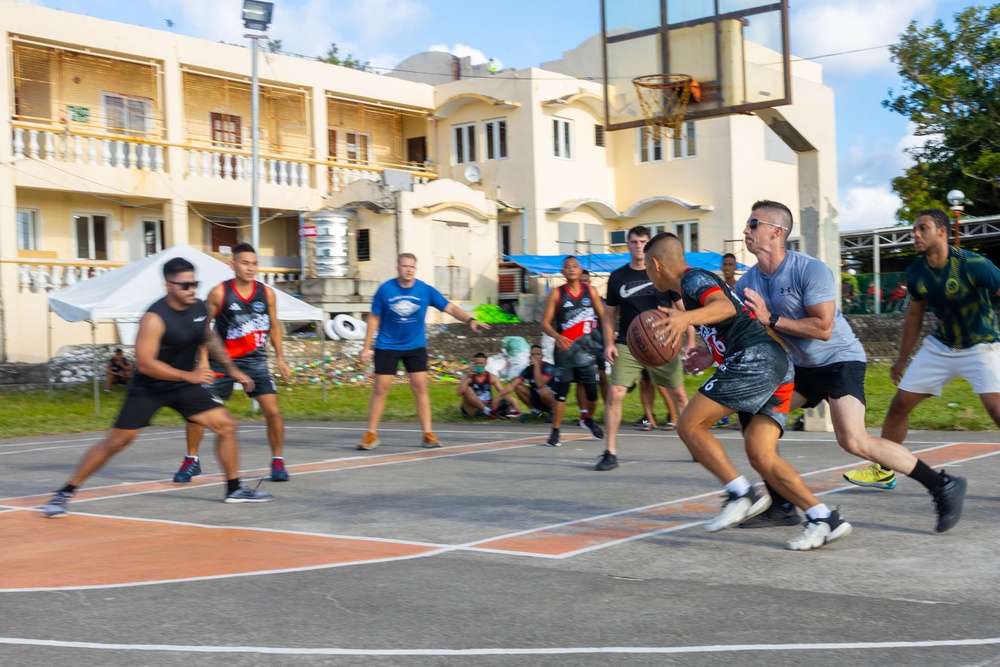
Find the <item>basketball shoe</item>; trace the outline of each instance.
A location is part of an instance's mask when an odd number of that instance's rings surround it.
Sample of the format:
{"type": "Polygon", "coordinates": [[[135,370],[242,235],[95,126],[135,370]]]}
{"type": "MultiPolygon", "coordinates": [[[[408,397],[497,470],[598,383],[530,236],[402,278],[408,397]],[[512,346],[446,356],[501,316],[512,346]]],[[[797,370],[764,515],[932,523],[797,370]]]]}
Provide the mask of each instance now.
{"type": "Polygon", "coordinates": [[[883,469],[878,463],[874,463],[865,468],[846,472],[842,475],[846,480],[858,486],[878,488],[887,490],[892,489],[896,486],[897,482],[894,471],[883,469]]]}

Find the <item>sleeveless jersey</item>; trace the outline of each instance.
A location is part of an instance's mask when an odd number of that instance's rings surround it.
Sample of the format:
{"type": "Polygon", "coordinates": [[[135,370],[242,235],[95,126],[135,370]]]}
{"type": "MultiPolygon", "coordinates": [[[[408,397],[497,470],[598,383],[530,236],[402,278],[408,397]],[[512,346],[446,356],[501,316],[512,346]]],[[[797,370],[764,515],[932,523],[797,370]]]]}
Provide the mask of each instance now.
{"type": "Polygon", "coordinates": [[[255,280],[252,294],[246,299],[238,293],[233,280],[223,283],[224,294],[220,311],[215,317],[215,329],[224,342],[229,356],[234,360],[262,360],[266,358],[266,344],[271,325],[267,301],[267,287],[255,280]]]}
{"type": "Polygon", "coordinates": [[[755,316],[717,275],[702,269],[690,268],[681,279],[681,291],[686,309],[690,311],[702,307],[707,296],[716,291],[722,291],[736,309],[735,315],[721,322],[708,325],[698,325],[698,332],[706,343],[716,362],[722,365],[728,356],[737,351],[762,343],[778,346],[755,316]]]}
{"type": "MultiPolygon", "coordinates": [[[[205,339],[207,312],[206,304],[200,299],[185,310],[176,310],[169,305],[165,297],[152,304],[147,311],[158,315],[163,321],[165,328],[157,355],[157,360],[182,371],[190,371],[195,368],[197,354],[205,339]]],[[[145,375],[140,366],[132,382],[132,387],[155,391],[164,391],[189,386],[187,381],[162,380],[145,375]]]]}
{"type": "Polygon", "coordinates": [[[580,284],[578,293],[574,296],[564,284],[558,288],[559,303],[554,316],[553,327],[563,336],[573,341],[568,349],[562,350],[557,347],[554,351],[554,359],[556,367],[567,368],[591,365],[594,363],[592,352],[594,348],[591,333],[597,326],[596,313],[593,306],[593,293],[585,284],[580,284]]]}
{"type": "Polygon", "coordinates": [[[477,380],[477,376],[473,374],[470,384],[470,386],[475,395],[483,402],[488,403],[492,398],[490,382],[490,377],[488,373],[484,373],[484,378],[481,382],[477,380]]]}

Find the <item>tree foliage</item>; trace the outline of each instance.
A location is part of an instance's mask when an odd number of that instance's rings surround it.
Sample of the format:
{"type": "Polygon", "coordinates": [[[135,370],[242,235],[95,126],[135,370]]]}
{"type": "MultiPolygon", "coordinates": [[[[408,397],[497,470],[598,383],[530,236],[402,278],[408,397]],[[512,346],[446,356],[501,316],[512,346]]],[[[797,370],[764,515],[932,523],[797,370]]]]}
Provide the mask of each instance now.
{"type": "Polygon", "coordinates": [[[361,70],[366,70],[369,66],[369,61],[364,61],[357,59],[351,54],[343,58],[339,56],[339,46],[335,43],[331,43],[325,56],[317,56],[317,60],[324,63],[346,67],[361,70]]]}
{"type": "Polygon", "coordinates": [[[1000,213],[1000,3],[989,7],[969,7],[956,14],[952,31],[939,19],[923,29],[913,21],[890,50],[903,84],[899,95],[889,91],[889,98],[882,102],[885,107],[906,117],[916,125],[916,134],[924,139],[924,144],[906,150],[917,163],[891,182],[894,189],[904,202],[896,216],[902,221],[912,221],[916,211],[930,207],[947,208],[945,194],[953,188],[965,192],[967,210],[977,216],[1000,213]]]}

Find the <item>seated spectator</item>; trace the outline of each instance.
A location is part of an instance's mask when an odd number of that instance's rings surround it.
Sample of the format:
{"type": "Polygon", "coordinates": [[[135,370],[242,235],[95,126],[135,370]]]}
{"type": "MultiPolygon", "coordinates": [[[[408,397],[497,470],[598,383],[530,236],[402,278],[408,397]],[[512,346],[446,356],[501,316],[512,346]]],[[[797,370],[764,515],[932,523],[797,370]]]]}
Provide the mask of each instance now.
{"type": "Polygon", "coordinates": [[[524,404],[530,408],[531,413],[522,417],[522,422],[533,416],[538,417],[545,413],[551,413],[555,406],[555,397],[549,385],[554,375],[554,368],[551,364],[544,361],[542,349],[540,345],[532,345],[530,353],[530,364],[492,399],[497,406],[501,400],[512,393],[516,394],[524,404]]]}
{"type": "Polygon", "coordinates": [[[462,398],[460,409],[461,413],[464,418],[483,417],[494,419],[506,416],[516,417],[521,414],[512,398],[510,402],[505,400],[497,401],[494,396],[493,391],[501,392],[505,387],[495,374],[487,372],[485,368],[487,358],[485,354],[480,352],[474,355],[470,370],[464,374],[455,393],[462,398]]]}
{"type": "Polygon", "coordinates": [[[902,309],[907,296],[907,288],[904,282],[898,282],[896,287],[890,292],[886,307],[886,311],[898,311],[902,309]]]}
{"type": "Polygon", "coordinates": [[[861,304],[859,296],[854,291],[849,288],[845,287],[842,298],[843,302],[842,311],[849,313],[857,312],[861,308],[861,304]]]}
{"type": "Polygon", "coordinates": [[[133,370],[133,366],[125,356],[121,348],[117,348],[107,364],[104,388],[105,393],[110,392],[111,386],[118,383],[127,385],[132,376],[133,370]]]}

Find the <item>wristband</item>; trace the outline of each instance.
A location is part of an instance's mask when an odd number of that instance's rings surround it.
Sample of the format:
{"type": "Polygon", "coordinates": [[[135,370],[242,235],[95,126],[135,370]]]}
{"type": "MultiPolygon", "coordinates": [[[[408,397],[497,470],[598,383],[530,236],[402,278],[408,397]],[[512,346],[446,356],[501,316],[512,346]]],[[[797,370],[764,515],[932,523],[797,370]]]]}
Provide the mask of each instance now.
{"type": "Polygon", "coordinates": [[[770,328],[775,329],[777,323],[779,319],[779,318],[778,314],[772,313],[769,320],[769,324],[770,328]]]}

